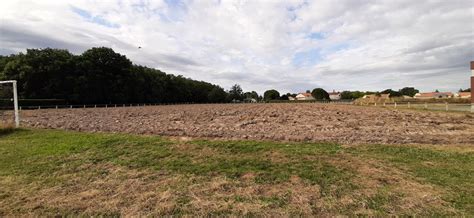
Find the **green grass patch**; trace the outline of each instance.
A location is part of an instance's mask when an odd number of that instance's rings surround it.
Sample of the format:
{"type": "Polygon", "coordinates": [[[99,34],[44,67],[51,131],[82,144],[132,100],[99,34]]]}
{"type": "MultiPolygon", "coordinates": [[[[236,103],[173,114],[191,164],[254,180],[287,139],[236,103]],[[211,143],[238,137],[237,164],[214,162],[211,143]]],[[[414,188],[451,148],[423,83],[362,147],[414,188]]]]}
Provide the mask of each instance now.
{"type": "Polygon", "coordinates": [[[296,175],[304,179],[309,183],[321,185],[321,193],[325,195],[337,194],[342,190],[353,189],[353,185],[343,182],[351,178],[351,172],[347,169],[332,165],[324,160],[336,154],[342,148],[336,144],[282,143],[247,141],[208,141],[200,140],[191,142],[189,147],[185,151],[175,149],[173,145],[180,143],[158,137],[121,134],[98,134],[74,132],[57,130],[20,130],[0,137],[0,175],[15,175],[42,176],[61,171],[73,172],[83,165],[90,164],[110,163],[134,169],[147,169],[187,175],[222,175],[232,178],[238,178],[247,173],[252,173],[256,175],[255,182],[272,184],[288,181],[291,175],[296,175]],[[269,151],[280,154],[282,161],[273,161],[271,156],[266,155],[269,151]],[[200,155],[201,150],[207,147],[213,152],[206,156],[200,155]],[[332,183],[339,183],[338,189],[334,190],[329,187],[332,183]]]}
{"type": "MultiPolygon", "coordinates": [[[[420,183],[432,184],[444,193],[443,199],[464,214],[474,214],[474,185],[474,154],[470,152],[462,152],[434,149],[427,147],[384,145],[372,145],[344,148],[337,144],[329,143],[299,143],[255,141],[198,140],[182,142],[155,136],[142,136],[123,134],[85,133],[56,130],[23,129],[0,132],[0,184],[8,184],[0,193],[0,203],[13,197],[16,190],[34,185],[43,188],[55,186],[66,187],[72,183],[70,179],[75,176],[81,184],[87,184],[100,178],[106,178],[110,173],[107,168],[98,166],[113,166],[143,172],[155,172],[159,175],[171,175],[177,178],[202,178],[222,177],[238,183],[243,181],[243,175],[252,175],[252,185],[266,187],[274,185],[288,186],[291,177],[299,177],[303,183],[299,186],[318,185],[320,193],[308,193],[319,197],[322,202],[329,202],[331,211],[342,214],[349,214],[363,202],[367,205],[366,209],[374,211],[378,214],[386,214],[388,207],[411,214],[402,207],[390,207],[399,203],[404,194],[397,193],[388,186],[379,187],[375,195],[365,196],[360,190],[364,184],[356,183],[357,168],[341,160],[348,157],[359,159],[359,164],[367,160],[375,161],[386,166],[398,168],[410,175],[406,179],[415,179],[420,183]],[[353,195],[354,202],[344,205],[333,203],[353,195]],[[19,182],[12,183],[12,178],[19,182]]],[[[238,202],[263,203],[268,208],[291,208],[292,191],[284,195],[260,196],[242,196],[236,193],[227,197],[238,202]]],[[[174,212],[179,214],[187,213],[185,208],[192,206],[193,198],[182,184],[170,184],[165,187],[157,187],[155,191],[162,191],[168,188],[180,193],[174,212]]],[[[223,208],[222,212],[212,211],[217,214],[225,214],[233,208],[223,208]]],[[[64,213],[81,214],[80,211],[63,211],[64,213]]]]}
{"type": "Polygon", "coordinates": [[[464,210],[470,214],[474,214],[474,152],[462,152],[445,150],[441,150],[412,146],[378,145],[370,145],[351,149],[350,152],[363,158],[369,158],[387,162],[401,169],[410,173],[421,182],[428,183],[441,187],[447,190],[447,195],[444,196],[444,199],[451,203],[457,209],[464,210]]]}

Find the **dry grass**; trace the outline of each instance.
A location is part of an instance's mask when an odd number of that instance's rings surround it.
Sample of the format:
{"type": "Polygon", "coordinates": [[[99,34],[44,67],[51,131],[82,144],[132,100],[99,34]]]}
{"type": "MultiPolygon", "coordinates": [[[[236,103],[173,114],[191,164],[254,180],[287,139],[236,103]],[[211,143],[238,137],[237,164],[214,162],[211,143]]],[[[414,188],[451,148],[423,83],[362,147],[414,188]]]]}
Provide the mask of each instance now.
{"type": "Polygon", "coordinates": [[[473,172],[473,154],[471,148],[437,149],[430,146],[392,146],[388,145],[372,146],[343,147],[333,144],[289,143],[238,141],[221,141],[193,140],[189,138],[165,139],[147,136],[92,134],[45,130],[22,130],[0,136],[0,216],[31,215],[230,215],[266,215],[270,216],[293,215],[385,215],[389,214],[406,215],[472,215],[472,198],[468,197],[472,191],[472,174],[462,177],[447,174],[453,166],[463,173],[473,172]],[[423,157],[418,159],[411,157],[412,149],[418,149],[423,157]],[[429,170],[431,177],[424,174],[419,169],[429,170]],[[466,195],[455,195],[460,191],[466,195]],[[393,147],[400,149],[393,153],[393,147]],[[399,163],[399,158],[407,161],[399,163]]]}

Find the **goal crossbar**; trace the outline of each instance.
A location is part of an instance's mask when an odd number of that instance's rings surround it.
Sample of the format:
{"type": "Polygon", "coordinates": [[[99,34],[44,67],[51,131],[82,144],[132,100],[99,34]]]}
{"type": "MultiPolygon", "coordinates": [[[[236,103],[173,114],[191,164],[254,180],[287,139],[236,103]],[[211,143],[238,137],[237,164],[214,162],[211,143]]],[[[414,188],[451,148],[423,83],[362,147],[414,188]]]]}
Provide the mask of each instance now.
{"type": "Polygon", "coordinates": [[[0,81],[0,84],[12,83],[13,87],[13,91],[14,107],[15,125],[16,128],[18,128],[20,124],[19,112],[18,107],[18,102],[17,85],[17,81],[15,80],[9,80],[7,81],[0,81]]]}

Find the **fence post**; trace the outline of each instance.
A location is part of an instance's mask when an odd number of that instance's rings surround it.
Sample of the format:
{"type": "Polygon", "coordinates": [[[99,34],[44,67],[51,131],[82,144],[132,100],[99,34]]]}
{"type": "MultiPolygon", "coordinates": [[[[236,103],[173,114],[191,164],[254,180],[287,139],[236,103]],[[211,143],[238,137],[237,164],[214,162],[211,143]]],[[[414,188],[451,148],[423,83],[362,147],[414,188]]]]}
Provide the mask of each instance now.
{"type": "Polygon", "coordinates": [[[117,107],[116,103],[114,106],[115,107],[117,107]]]}
{"type": "Polygon", "coordinates": [[[444,103],[446,104],[446,111],[448,111],[449,110],[448,103],[449,102],[444,103]]]}
{"type": "Polygon", "coordinates": [[[374,106],[377,106],[377,103],[375,101],[374,106]]]}
{"type": "Polygon", "coordinates": [[[394,106],[394,108],[397,108],[397,103],[395,101],[394,106]]]}
{"type": "Polygon", "coordinates": [[[424,108],[425,110],[428,109],[428,106],[426,102],[424,104],[424,108]]]}
{"type": "Polygon", "coordinates": [[[85,104],[84,106],[83,104],[83,108],[86,108],[85,104]]]}
{"type": "Polygon", "coordinates": [[[70,109],[74,108],[72,107],[74,106],[70,105],[70,109]]]}
{"type": "Polygon", "coordinates": [[[411,108],[410,102],[408,102],[408,108],[411,108]]]}
{"type": "Polygon", "coordinates": [[[385,101],[383,104],[384,108],[386,105],[385,101]]]}
{"type": "Polygon", "coordinates": [[[58,106],[56,104],[55,109],[58,109],[58,106]]]}
{"type": "Polygon", "coordinates": [[[94,108],[98,107],[96,106],[98,105],[94,105],[94,108]]]}
{"type": "Polygon", "coordinates": [[[41,108],[41,106],[38,106],[38,110],[42,109],[41,108]]]}

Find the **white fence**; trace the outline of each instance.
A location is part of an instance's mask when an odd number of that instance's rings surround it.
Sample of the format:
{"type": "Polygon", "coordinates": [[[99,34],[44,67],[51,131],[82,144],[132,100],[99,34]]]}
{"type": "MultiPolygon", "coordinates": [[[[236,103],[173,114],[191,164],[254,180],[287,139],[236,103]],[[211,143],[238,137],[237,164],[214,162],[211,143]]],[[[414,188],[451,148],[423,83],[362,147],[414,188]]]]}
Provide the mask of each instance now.
{"type": "Polygon", "coordinates": [[[426,110],[447,111],[454,111],[467,112],[471,112],[471,104],[449,103],[424,103],[420,102],[420,103],[405,102],[403,103],[366,103],[360,104],[358,105],[376,106],[392,108],[401,109],[417,109],[426,110]]]}

